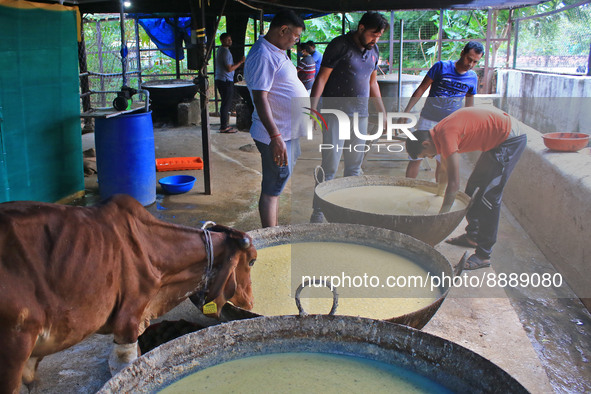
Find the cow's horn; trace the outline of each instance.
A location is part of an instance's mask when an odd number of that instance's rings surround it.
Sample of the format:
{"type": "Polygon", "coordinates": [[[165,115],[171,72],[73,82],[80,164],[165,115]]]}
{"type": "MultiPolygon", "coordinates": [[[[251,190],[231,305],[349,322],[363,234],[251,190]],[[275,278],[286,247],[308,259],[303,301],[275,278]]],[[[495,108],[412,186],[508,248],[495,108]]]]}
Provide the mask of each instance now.
{"type": "Polygon", "coordinates": [[[251,245],[251,241],[249,238],[245,237],[240,240],[240,247],[243,249],[248,249],[251,245]]]}

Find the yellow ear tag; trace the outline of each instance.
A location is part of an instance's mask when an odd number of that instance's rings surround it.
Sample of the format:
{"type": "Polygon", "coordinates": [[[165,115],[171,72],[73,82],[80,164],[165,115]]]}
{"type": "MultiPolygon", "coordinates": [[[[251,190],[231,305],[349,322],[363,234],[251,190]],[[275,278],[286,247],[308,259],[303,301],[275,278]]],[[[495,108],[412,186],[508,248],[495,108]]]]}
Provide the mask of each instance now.
{"type": "Polygon", "coordinates": [[[216,314],[217,312],[217,305],[215,302],[211,301],[203,306],[203,314],[207,315],[208,314],[216,314]]]}

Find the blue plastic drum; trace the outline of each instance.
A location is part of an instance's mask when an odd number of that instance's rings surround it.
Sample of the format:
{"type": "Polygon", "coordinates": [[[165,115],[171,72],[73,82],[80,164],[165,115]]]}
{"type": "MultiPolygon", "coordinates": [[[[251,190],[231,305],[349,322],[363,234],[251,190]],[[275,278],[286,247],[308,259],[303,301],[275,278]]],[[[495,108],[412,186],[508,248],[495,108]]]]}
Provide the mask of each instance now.
{"type": "Polygon", "coordinates": [[[123,115],[110,118],[97,118],[95,122],[95,144],[97,160],[97,170],[100,198],[104,200],[115,194],[127,194],[135,198],[144,206],[152,204],[155,200],[156,194],[155,148],[151,112],[123,115]]]}

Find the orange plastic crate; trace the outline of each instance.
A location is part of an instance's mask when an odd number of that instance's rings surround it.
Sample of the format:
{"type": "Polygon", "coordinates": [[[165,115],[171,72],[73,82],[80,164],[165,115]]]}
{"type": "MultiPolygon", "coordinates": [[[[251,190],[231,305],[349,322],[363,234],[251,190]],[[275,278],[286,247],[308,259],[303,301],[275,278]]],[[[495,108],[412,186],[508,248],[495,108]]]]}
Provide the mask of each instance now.
{"type": "Polygon", "coordinates": [[[156,168],[158,172],[167,171],[192,170],[203,170],[203,160],[199,157],[173,157],[171,158],[164,158],[156,159],[156,168]]]}

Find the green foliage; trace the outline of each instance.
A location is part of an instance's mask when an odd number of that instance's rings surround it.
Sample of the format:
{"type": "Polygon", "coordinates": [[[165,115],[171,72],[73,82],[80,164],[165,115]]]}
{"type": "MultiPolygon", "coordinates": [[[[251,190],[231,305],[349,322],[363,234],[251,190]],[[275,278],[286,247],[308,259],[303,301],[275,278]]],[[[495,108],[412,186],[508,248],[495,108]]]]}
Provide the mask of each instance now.
{"type": "MultiPolygon", "coordinates": [[[[531,19],[520,21],[518,36],[518,56],[584,56],[589,54],[589,43],[591,39],[591,6],[588,4],[573,8],[566,11],[531,19]]],[[[521,10],[517,14],[518,18],[557,10],[575,2],[574,0],[566,0],[564,1],[553,1],[541,4],[528,10],[521,10]]]]}
{"type": "MultiPolygon", "coordinates": [[[[587,4],[561,13],[522,22],[519,34],[519,54],[554,55],[573,55],[588,54],[591,31],[591,6],[587,4]]],[[[394,12],[393,35],[394,68],[398,61],[400,30],[400,21],[404,20],[404,37],[403,68],[427,70],[437,60],[440,49],[437,44],[440,10],[419,10],[415,11],[398,11],[394,12]],[[408,42],[408,40],[426,40],[421,42],[408,42]]],[[[509,10],[493,10],[491,14],[496,22],[488,21],[488,10],[461,11],[457,10],[443,10],[443,40],[485,39],[488,23],[495,27],[493,37],[506,38],[509,33],[509,10]]],[[[328,42],[342,33],[344,20],[345,31],[355,30],[363,12],[342,14],[338,13],[304,21],[307,27],[301,41],[314,40],[317,44],[317,50],[323,53],[328,42]]],[[[102,73],[116,73],[121,71],[119,20],[104,21],[100,23],[102,36],[102,73]]],[[[142,51],[142,74],[174,74],[176,69],[175,60],[155,51],[142,51]]],[[[87,51],[88,67],[89,71],[100,72],[96,23],[84,23],[84,29],[87,51]]],[[[514,10],[513,18],[525,17],[555,10],[580,0],[553,0],[539,5],[514,10]]],[[[130,69],[137,69],[137,59],[135,55],[135,29],[133,20],[126,20],[126,38],[130,52],[130,69]]],[[[456,59],[465,45],[463,41],[442,42],[441,59],[456,59]]],[[[255,40],[255,25],[258,21],[250,20],[247,29],[245,55],[255,40]]],[[[389,46],[385,43],[391,34],[386,31],[379,44],[381,57],[384,61],[389,59],[389,46]]],[[[156,49],[143,29],[139,27],[140,45],[141,49],[156,49]]],[[[116,90],[120,88],[120,78],[115,77],[106,80],[105,89],[116,90]]],[[[507,51],[507,44],[496,41],[489,50],[495,59],[497,51],[507,51]]],[[[216,45],[220,46],[219,35],[226,31],[226,18],[222,17],[216,36],[216,45]]],[[[94,22],[105,16],[84,15],[85,21],[94,22]]],[[[194,72],[186,68],[186,61],[181,61],[181,73],[194,72]]],[[[213,61],[209,60],[208,71],[213,73],[213,61]]],[[[382,13],[390,22],[390,12],[382,13]]],[[[295,63],[295,50],[291,57],[295,63]]],[[[95,79],[93,89],[97,89],[95,79]]]]}
{"type": "Polygon", "coordinates": [[[312,40],[316,42],[328,42],[336,36],[341,35],[342,23],[342,14],[332,14],[319,18],[312,19],[305,21],[306,26],[306,30],[303,35],[302,41],[312,40]]]}

